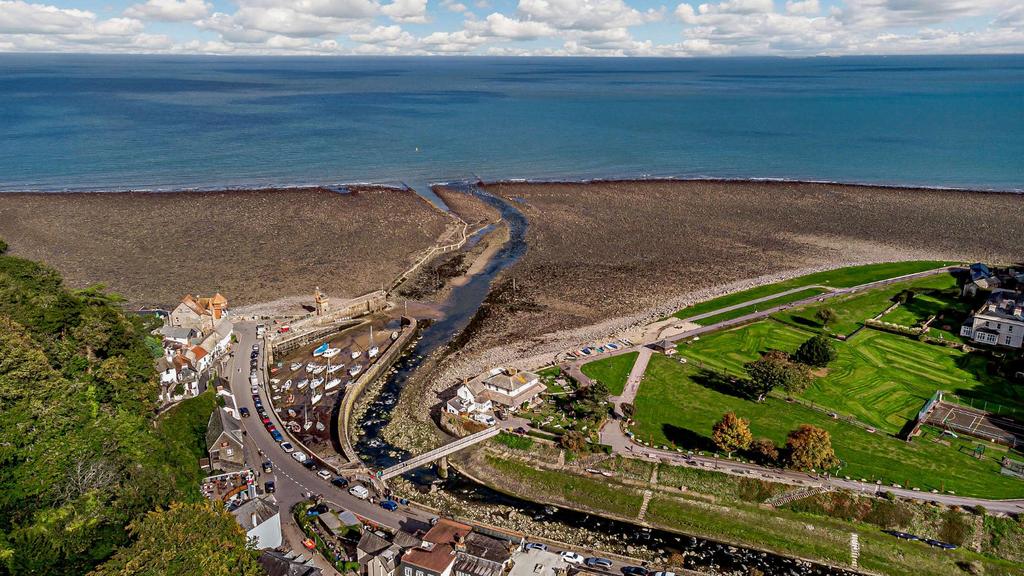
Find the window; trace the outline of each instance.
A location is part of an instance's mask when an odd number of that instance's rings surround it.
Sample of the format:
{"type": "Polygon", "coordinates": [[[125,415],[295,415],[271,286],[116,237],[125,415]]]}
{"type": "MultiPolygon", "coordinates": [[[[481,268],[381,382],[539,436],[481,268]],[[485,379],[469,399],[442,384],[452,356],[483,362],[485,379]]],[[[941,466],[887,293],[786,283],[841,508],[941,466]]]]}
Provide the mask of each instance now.
{"type": "Polygon", "coordinates": [[[405,567],[404,572],[404,576],[412,576],[412,568],[410,567],[405,567]]]}
{"type": "Polygon", "coordinates": [[[1004,344],[1009,345],[1010,345],[1011,341],[1011,337],[1010,336],[1006,336],[1005,339],[1004,344]]]}
{"type": "Polygon", "coordinates": [[[419,570],[416,571],[416,576],[424,576],[424,575],[423,571],[419,570]]]}

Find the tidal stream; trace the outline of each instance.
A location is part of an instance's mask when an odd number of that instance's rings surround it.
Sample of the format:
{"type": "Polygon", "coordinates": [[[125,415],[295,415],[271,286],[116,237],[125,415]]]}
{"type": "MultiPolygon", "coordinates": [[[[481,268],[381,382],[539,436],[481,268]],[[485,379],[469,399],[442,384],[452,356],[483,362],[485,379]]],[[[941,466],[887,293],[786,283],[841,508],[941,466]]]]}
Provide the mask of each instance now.
{"type": "MultiPolygon", "coordinates": [[[[753,567],[766,574],[801,576],[847,575],[856,573],[763,552],[729,545],[702,538],[653,529],[570,510],[555,508],[499,492],[454,472],[442,482],[430,467],[411,472],[404,477],[420,486],[435,484],[450,495],[468,503],[509,506],[540,521],[559,524],[576,529],[583,529],[665,554],[677,552],[685,555],[684,568],[715,573],[749,573],[753,567]]],[[[498,274],[516,262],[526,251],[525,237],[528,223],[522,213],[510,204],[470,183],[452,183],[447,186],[476,196],[497,209],[509,227],[509,240],[490,260],[484,269],[462,285],[454,287],[442,307],[443,317],[423,329],[417,342],[397,363],[377,396],[369,405],[358,426],[363,433],[354,446],[365,462],[375,469],[388,467],[410,456],[407,452],[389,444],[381,435],[408,380],[430,354],[453,341],[469,323],[487,296],[492,282],[498,274]]]]}

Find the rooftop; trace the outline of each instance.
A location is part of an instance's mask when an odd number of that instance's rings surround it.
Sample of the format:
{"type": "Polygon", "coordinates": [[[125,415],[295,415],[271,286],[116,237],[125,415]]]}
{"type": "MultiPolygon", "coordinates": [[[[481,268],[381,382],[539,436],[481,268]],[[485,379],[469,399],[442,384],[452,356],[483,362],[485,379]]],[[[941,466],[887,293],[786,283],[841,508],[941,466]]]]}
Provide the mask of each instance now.
{"type": "Polygon", "coordinates": [[[539,550],[518,551],[513,558],[513,565],[508,576],[552,576],[557,572],[565,571],[567,565],[560,556],[555,553],[539,550]]]}
{"type": "Polygon", "coordinates": [[[484,379],[485,384],[504,390],[514,391],[531,382],[540,378],[532,372],[524,371],[518,371],[514,369],[504,369],[499,372],[495,373],[484,379]]]}
{"type": "Polygon", "coordinates": [[[260,525],[279,513],[279,508],[276,501],[272,495],[265,495],[247,501],[231,512],[235,517],[237,522],[247,531],[251,530],[260,525]]]}
{"type": "Polygon", "coordinates": [[[1024,294],[1010,290],[1002,289],[997,289],[992,292],[986,304],[980,313],[985,316],[991,316],[1011,320],[1024,321],[1024,294]]]}

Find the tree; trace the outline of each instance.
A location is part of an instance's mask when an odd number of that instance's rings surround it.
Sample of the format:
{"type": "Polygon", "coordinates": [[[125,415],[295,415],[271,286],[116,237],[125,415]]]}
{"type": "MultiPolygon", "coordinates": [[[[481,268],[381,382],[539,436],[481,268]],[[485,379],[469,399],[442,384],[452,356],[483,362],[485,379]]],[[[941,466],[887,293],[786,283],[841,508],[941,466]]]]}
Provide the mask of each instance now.
{"type": "Polygon", "coordinates": [[[826,470],[836,467],[839,463],[831,445],[830,435],[826,430],[812,425],[802,424],[795,430],[789,433],[786,443],[789,465],[794,468],[804,470],[826,470]]]}
{"type": "Polygon", "coordinates": [[[901,304],[905,304],[913,300],[916,294],[913,290],[905,289],[896,294],[893,298],[893,301],[901,304]]]}
{"type": "Polygon", "coordinates": [[[779,457],[779,453],[775,444],[772,440],[765,438],[760,438],[753,441],[750,447],[750,450],[756,460],[764,464],[772,464],[777,462],[779,457]]]}
{"type": "Polygon", "coordinates": [[[795,353],[794,358],[797,362],[808,365],[818,367],[824,367],[834,360],[837,354],[830,338],[820,334],[812,337],[803,343],[795,353]]]}
{"type": "Polygon", "coordinates": [[[133,544],[118,551],[112,558],[92,572],[92,576],[120,576],[165,575],[170,576],[200,574],[214,576],[255,576],[266,574],[258,561],[259,552],[247,547],[246,534],[230,513],[219,503],[204,500],[193,504],[173,503],[168,510],[156,510],[130,525],[129,531],[135,540],[133,544]]]}
{"type": "Polygon", "coordinates": [[[821,322],[822,326],[827,328],[828,325],[836,320],[837,316],[836,312],[831,308],[826,307],[819,310],[816,314],[816,318],[821,322]]]}
{"type": "Polygon", "coordinates": [[[586,440],[582,433],[575,431],[567,431],[560,437],[559,442],[560,446],[565,449],[572,452],[581,452],[584,448],[586,444],[586,440]]]}
{"type": "Polygon", "coordinates": [[[744,365],[749,376],[749,381],[740,385],[759,403],[773,388],[782,387],[791,395],[798,393],[807,387],[810,382],[810,375],[806,367],[791,360],[788,354],[777,350],[773,350],[766,353],[759,359],[744,365]]]}
{"type": "Polygon", "coordinates": [[[8,246],[7,242],[1,239],[0,240],[0,255],[2,255],[7,252],[8,248],[8,246]]]}
{"type": "Polygon", "coordinates": [[[745,450],[751,445],[752,435],[749,428],[749,421],[739,417],[734,412],[726,412],[721,420],[712,427],[712,438],[716,446],[730,456],[737,450],[745,450]]]}
{"type": "Polygon", "coordinates": [[[635,406],[630,403],[622,403],[620,406],[623,416],[627,419],[632,419],[635,413],[635,406]]]}

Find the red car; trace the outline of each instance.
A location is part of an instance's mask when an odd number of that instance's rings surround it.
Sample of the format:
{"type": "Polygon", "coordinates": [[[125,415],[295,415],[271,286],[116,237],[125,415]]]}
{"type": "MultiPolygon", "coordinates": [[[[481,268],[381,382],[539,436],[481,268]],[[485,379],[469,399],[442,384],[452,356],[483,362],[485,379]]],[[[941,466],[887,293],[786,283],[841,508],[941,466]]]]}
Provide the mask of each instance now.
{"type": "Polygon", "coordinates": [[[316,548],[316,544],[314,540],[308,538],[302,541],[303,545],[308,549],[312,550],[316,548]]]}
{"type": "Polygon", "coordinates": [[[268,418],[270,417],[263,417],[261,420],[261,422],[265,425],[269,425],[271,422],[272,421],[268,418]]]}
{"type": "Polygon", "coordinates": [[[288,326],[282,326],[284,327],[280,327],[277,331],[279,333],[286,333],[290,331],[290,327],[288,326]]]}

